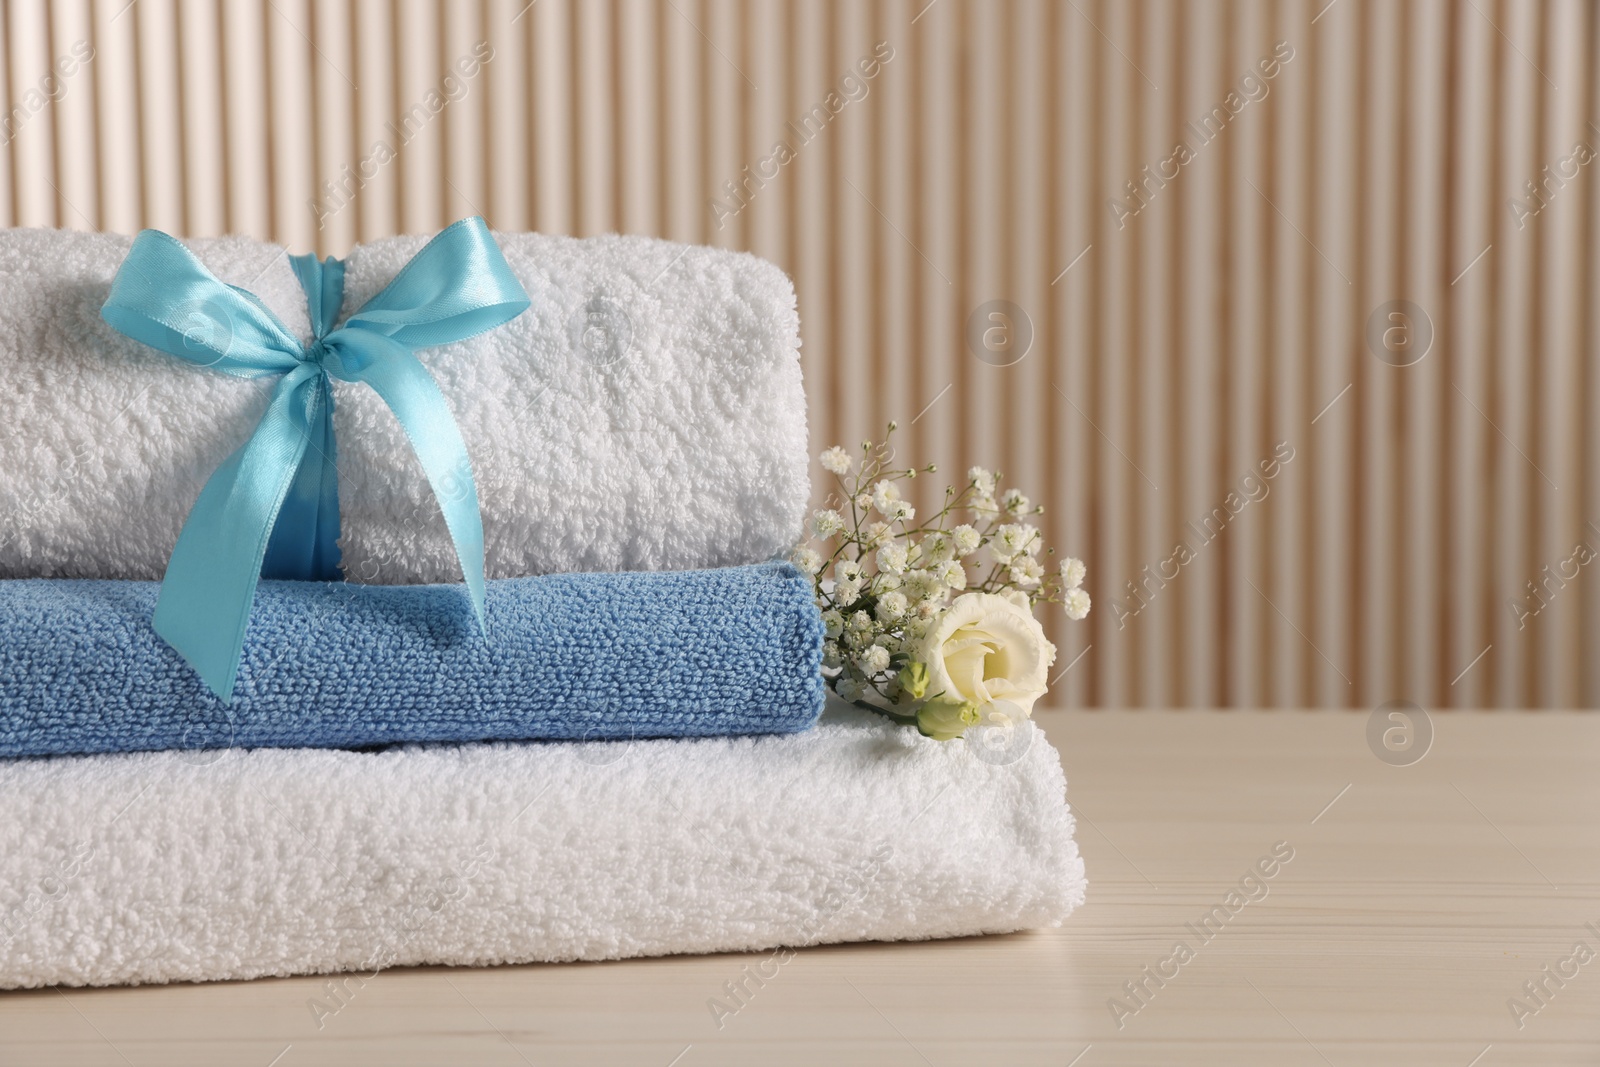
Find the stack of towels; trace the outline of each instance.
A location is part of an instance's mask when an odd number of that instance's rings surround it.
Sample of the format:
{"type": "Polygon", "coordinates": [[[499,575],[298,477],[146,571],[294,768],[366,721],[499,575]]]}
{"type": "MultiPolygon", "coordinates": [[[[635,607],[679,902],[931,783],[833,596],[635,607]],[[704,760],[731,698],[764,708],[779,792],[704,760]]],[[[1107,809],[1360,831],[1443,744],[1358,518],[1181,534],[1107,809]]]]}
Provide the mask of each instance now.
{"type": "MultiPolygon", "coordinates": [[[[470,454],[484,529],[487,592],[481,629],[464,591],[451,537],[405,435],[371,388],[335,382],[343,582],[261,581],[230,702],[219,699],[150,625],[162,575],[188,511],[217,464],[249,438],[274,385],[197,369],[114,331],[100,314],[130,238],[50,231],[0,232],[0,634],[0,987],[113,984],[363,971],[398,965],[586,960],[976,934],[1059,924],[1084,895],[1058,756],[1041,737],[1001,762],[840,705],[823,708],[822,629],[809,578],[782,560],[800,533],[809,495],[806,423],[794,290],[779,269],[747,255],[630,237],[495,236],[532,306],[499,329],[418,353],[448,402],[470,454]]],[[[188,243],[213,276],[251,292],[304,344],[313,338],[306,294],[280,247],[232,238],[188,243]]],[[[358,307],[390,282],[425,241],[407,236],[360,245],[346,260],[344,307],[358,307]]]]}

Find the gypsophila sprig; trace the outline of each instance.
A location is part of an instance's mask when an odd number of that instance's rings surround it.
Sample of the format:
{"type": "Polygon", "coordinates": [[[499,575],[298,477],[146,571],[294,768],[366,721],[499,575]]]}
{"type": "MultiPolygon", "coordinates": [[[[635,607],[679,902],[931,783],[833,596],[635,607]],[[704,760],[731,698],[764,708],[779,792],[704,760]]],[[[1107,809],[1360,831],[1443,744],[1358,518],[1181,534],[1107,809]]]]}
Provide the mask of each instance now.
{"type": "Polygon", "coordinates": [[[1028,716],[1047,686],[1047,671],[1056,654],[1033,613],[1038,604],[1061,604],[1069,619],[1083,620],[1090,608],[1084,562],[1071,557],[1050,568],[1039,557],[1052,554],[1031,517],[1043,513],[1019,488],[1001,488],[1002,474],[972,466],[963,486],[947,486],[940,511],[921,520],[899,485],[938,467],[894,467],[889,442],[897,426],[891,422],[882,445],[864,441],[856,454],[836,445],[820,454],[821,466],[835,478],[836,488],[811,521],[812,540],[797,547],[790,559],[811,577],[825,627],[823,673],[831,689],[846,701],[918,727],[923,734],[943,740],[962,736],[970,725],[1028,716]]]}

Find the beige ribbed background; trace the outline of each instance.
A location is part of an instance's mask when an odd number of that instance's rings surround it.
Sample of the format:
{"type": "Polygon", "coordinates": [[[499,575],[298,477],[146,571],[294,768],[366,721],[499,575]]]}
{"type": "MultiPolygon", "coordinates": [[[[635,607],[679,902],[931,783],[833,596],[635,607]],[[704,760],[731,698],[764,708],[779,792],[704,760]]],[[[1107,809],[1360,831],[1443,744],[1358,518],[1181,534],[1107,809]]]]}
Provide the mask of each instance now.
{"type": "Polygon", "coordinates": [[[747,249],[780,263],[797,281],[815,448],[903,425],[903,455],[953,471],[986,462],[1045,502],[1051,543],[1088,559],[1096,611],[1084,625],[1050,619],[1061,650],[1057,696],[1073,704],[1567,705],[1600,703],[1600,567],[1584,566],[1521,618],[1510,604],[1583,542],[1600,551],[1596,333],[1600,326],[1600,187],[1587,164],[1549,183],[1537,213],[1524,187],[1598,139],[1597,10],[1587,2],[1273,2],[646,0],[415,2],[270,0],[6,0],[3,30],[8,119],[0,164],[0,223],[209,234],[237,231],[338,254],[357,241],[483,213],[496,228],[587,234],[619,230],[747,249]],[[1127,590],[1282,441],[1295,452],[1277,478],[1139,610],[1127,590]],[[1126,184],[1163,159],[1281,40],[1294,55],[1164,187],[1153,182],[1137,215],[1126,184]],[[963,339],[969,315],[991,298],[1021,306],[1035,334],[1026,357],[1003,368],[975,358],[963,339]],[[1415,366],[1380,363],[1363,338],[1373,309],[1403,297],[1432,320],[1432,350],[1415,366]],[[784,137],[796,154],[736,212],[723,184],[758,168],[784,137]],[[848,102],[808,144],[787,128],[833,92],[848,102]],[[871,80],[841,85],[880,40],[893,52],[871,80]],[[94,57],[52,83],[48,68],[82,41],[94,57]],[[445,76],[482,41],[494,51],[474,74],[445,76]],[[396,157],[345,181],[381,139],[396,157]],[[410,112],[416,132],[402,146],[387,124],[410,112]]]}

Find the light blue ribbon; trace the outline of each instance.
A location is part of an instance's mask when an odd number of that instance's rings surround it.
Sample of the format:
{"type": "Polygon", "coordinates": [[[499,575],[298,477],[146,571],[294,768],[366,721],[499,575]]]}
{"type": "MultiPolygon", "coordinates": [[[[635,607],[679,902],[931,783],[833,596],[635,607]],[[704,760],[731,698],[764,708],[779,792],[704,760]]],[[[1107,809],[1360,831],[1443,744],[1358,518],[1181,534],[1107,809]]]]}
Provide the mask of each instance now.
{"type": "Polygon", "coordinates": [[[178,651],[224,702],[230,702],[256,584],[261,576],[323,580],[338,578],[338,507],[330,377],[370,384],[396,416],[424,469],[452,536],[480,629],[484,622],[484,544],[478,500],[466,446],[440,389],[412,350],[463,340],[512,320],[530,305],[481,217],[456,222],[429,242],[386,288],[333,330],[342,303],[344,267],[337,259],[291,258],[307,297],[315,338],[304,347],[253,293],[218,281],[177,239],[150,229],[138,235],[113,284],[101,316],[118,331],[186,361],[242,378],[281,376],[251,439],[217,468],[193,505],[170,558],[153,620],[155,631],[178,651]]]}

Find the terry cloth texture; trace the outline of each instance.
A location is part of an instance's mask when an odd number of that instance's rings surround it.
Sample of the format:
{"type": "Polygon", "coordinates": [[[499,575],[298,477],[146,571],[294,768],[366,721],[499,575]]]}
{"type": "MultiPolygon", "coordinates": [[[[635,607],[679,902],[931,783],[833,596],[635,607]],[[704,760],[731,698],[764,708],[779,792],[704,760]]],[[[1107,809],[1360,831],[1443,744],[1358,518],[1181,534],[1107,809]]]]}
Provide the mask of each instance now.
{"type": "Polygon", "coordinates": [[[661,737],[796,731],[812,727],[825,699],[820,667],[823,627],[809,579],[787,562],[690,572],[576,574],[497,580],[487,584],[487,637],[481,635],[461,586],[365,586],[346,583],[262,582],[255,600],[233,703],[222,705],[178,654],[154,633],[149,621],[159,587],[156,583],[41,579],[0,581],[0,756],[244,747],[358,747],[402,742],[661,737]]]}
{"type": "MultiPolygon", "coordinates": [[[[794,290],[779,268],[746,254],[617,235],[580,239],[529,234],[495,234],[533,306],[512,322],[462,343],[418,351],[448,400],[468,447],[481,503],[489,578],[585,570],[685,569],[758,563],[787,551],[799,537],[809,492],[805,402],[794,290]]],[[[249,436],[267,405],[274,379],[243,380],[193,366],[132,341],[99,319],[111,282],[132,241],[126,236],[45,230],[0,230],[0,394],[6,397],[0,428],[0,577],[160,578],[185,517],[209,475],[249,436]]],[[[403,431],[377,395],[367,386],[334,381],[344,563],[347,579],[385,584],[458,582],[460,570],[441,514],[403,431]]],[[[220,280],[252,291],[303,341],[311,337],[305,298],[282,248],[242,237],[186,242],[220,280]]],[[[355,248],[347,259],[345,314],[382,289],[427,239],[398,236],[355,248]]]]}
{"type": "Polygon", "coordinates": [[[384,967],[423,964],[475,965],[755,950],[836,942],[953,937],[1058,925],[1084,899],[1085,883],[1058,755],[1030,723],[1025,744],[977,750],[971,741],[935,742],[867,713],[831,707],[816,730],[787,736],[657,741],[407,746],[373,752],[265,749],[75,757],[0,763],[0,987],[124,984],[345,972],[352,991],[384,967]]]}

